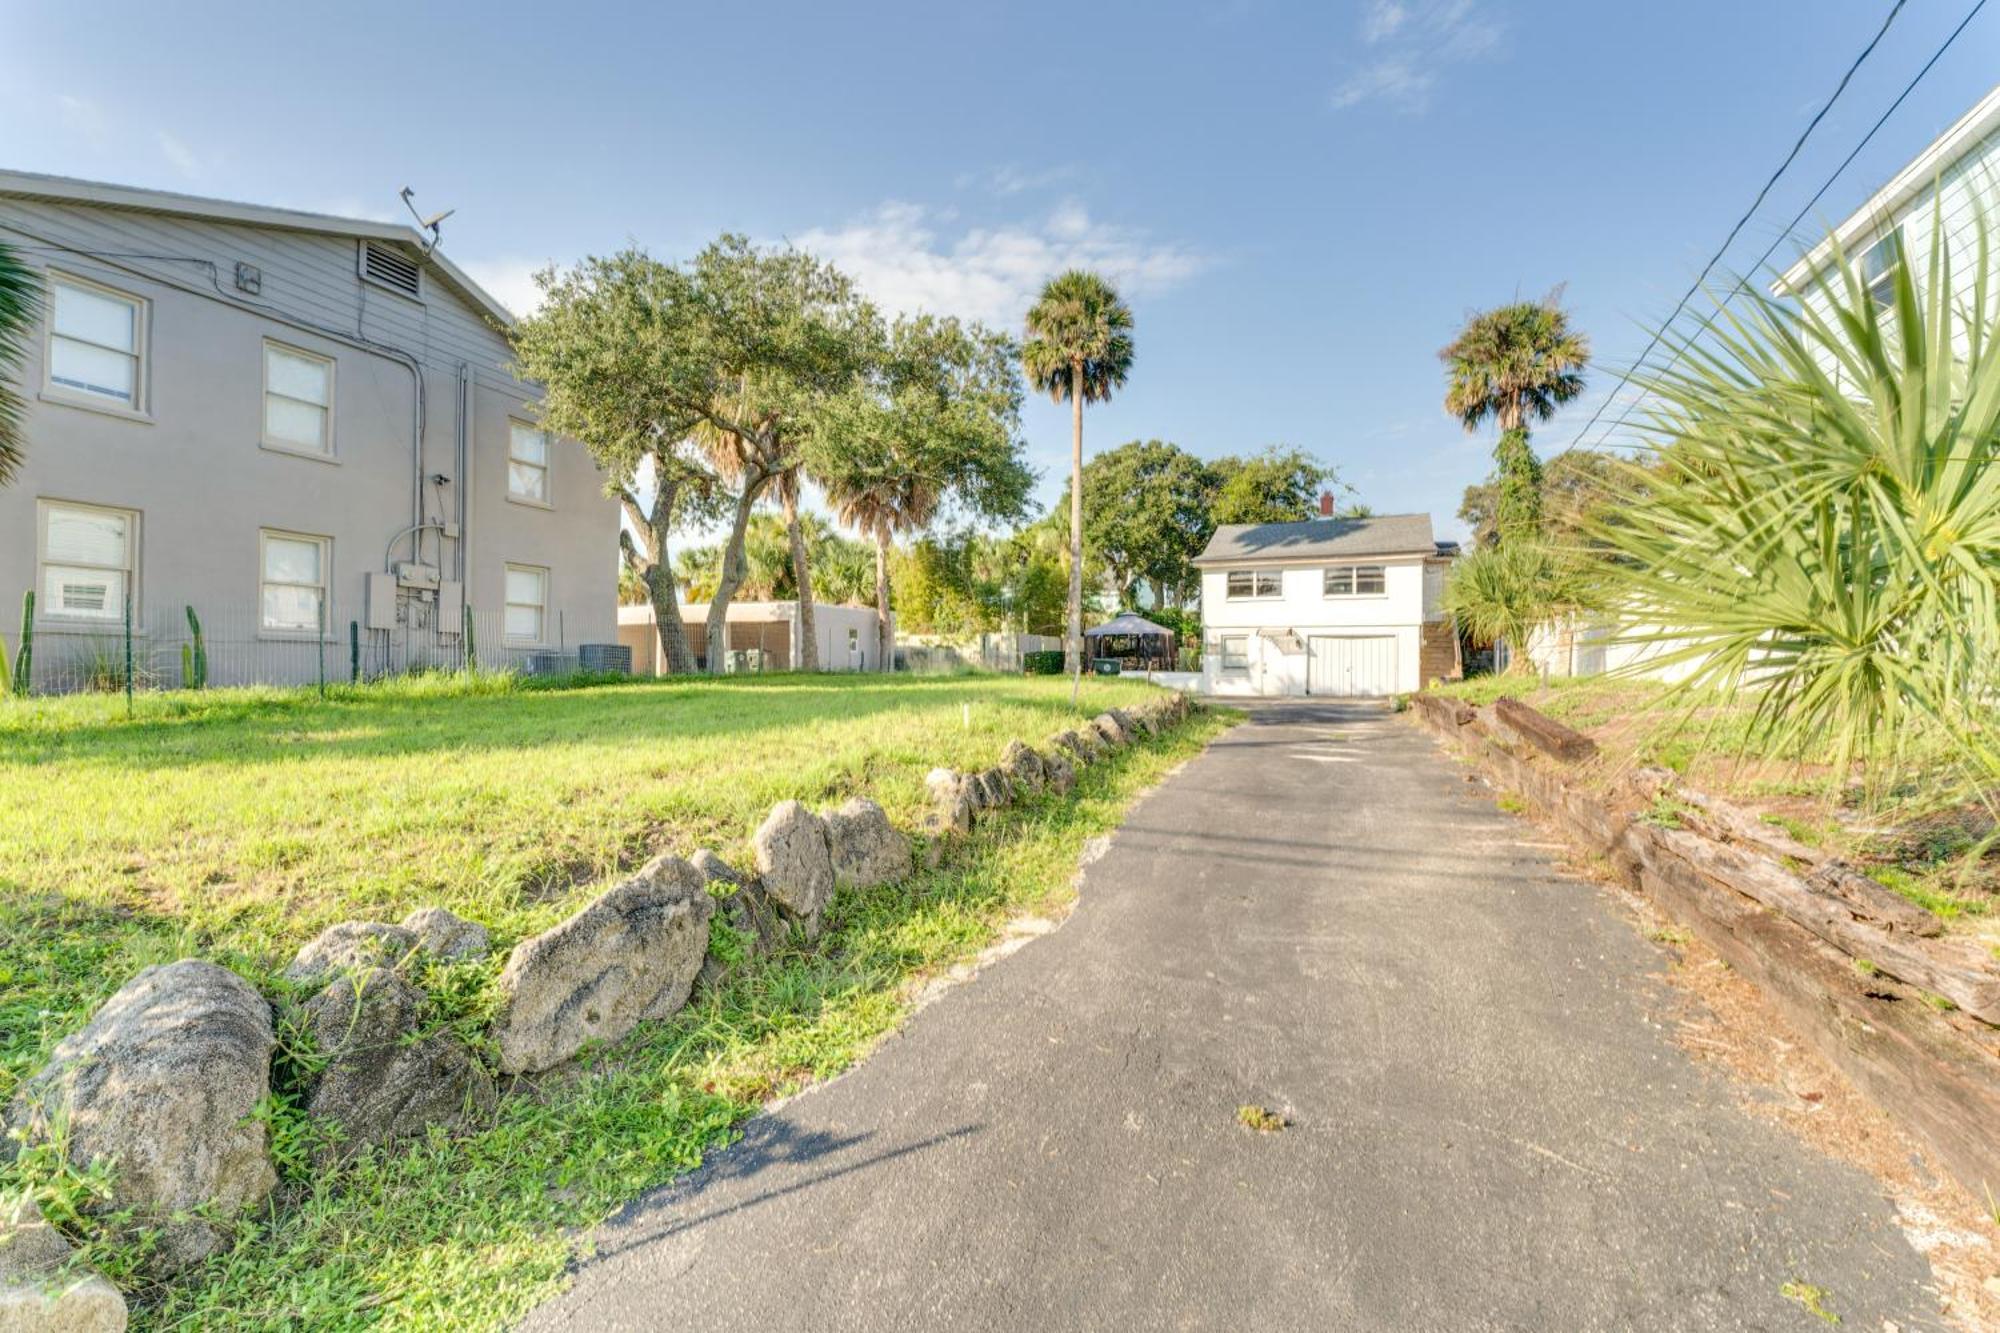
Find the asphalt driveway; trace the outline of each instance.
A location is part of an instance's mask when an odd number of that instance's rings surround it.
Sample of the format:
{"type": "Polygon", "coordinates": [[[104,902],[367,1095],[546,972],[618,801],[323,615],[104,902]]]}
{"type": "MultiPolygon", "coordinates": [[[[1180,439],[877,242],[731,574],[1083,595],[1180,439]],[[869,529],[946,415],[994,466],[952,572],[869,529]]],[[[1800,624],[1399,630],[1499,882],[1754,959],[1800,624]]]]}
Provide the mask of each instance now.
{"type": "Polygon", "coordinates": [[[1661,956],[1596,888],[1559,875],[1532,827],[1505,815],[1416,729],[1372,706],[1301,702],[1264,706],[1143,801],[1088,876],[1069,921],[931,1004],[858,1070],[751,1123],[744,1141],[608,1225],[571,1291],[531,1319],[533,1329],[1301,1329],[1408,1330],[1825,1329],[1779,1288],[1807,1282],[1850,1329],[1940,1329],[1926,1273],[1873,1182],[1743,1111],[1720,1076],[1694,1066],[1667,1038],[1661,956]],[[1264,1136],[1237,1124],[1246,1102],[1281,1110],[1293,1127],[1264,1136]]]}

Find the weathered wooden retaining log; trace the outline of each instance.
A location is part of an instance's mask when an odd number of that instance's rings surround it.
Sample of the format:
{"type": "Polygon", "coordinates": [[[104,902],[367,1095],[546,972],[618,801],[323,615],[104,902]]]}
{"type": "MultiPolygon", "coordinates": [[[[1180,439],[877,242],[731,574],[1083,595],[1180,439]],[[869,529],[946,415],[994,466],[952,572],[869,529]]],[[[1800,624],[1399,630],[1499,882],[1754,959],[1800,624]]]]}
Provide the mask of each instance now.
{"type": "Polygon", "coordinates": [[[1579,843],[1604,855],[1613,869],[1763,990],[1802,1037],[1926,1147],[1976,1199],[2000,1185],[2000,1039],[2000,1030],[1981,1021],[2000,1003],[2000,977],[1955,940],[1918,940],[1931,925],[1900,910],[1851,880],[1866,878],[1831,860],[1802,877],[1765,855],[1783,834],[1712,798],[1692,802],[1684,789],[1673,793],[1725,833],[1740,829],[1749,848],[1727,845],[1694,828],[1673,828],[1623,815],[1612,803],[1515,754],[1479,727],[1467,727],[1420,694],[1416,713],[1473,758],[1499,783],[1524,797],[1579,843]],[[1965,1013],[1938,1013],[1920,992],[1943,995],[1965,1013]]]}
{"type": "Polygon", "coordinates": [[[1567,763],[1580,763],[1594,756],[1598,749],[1591,739],[1513,698],[1500,698],[1493,706],[1493,715],[1513,734],[1535,749],[1567,763]]]}

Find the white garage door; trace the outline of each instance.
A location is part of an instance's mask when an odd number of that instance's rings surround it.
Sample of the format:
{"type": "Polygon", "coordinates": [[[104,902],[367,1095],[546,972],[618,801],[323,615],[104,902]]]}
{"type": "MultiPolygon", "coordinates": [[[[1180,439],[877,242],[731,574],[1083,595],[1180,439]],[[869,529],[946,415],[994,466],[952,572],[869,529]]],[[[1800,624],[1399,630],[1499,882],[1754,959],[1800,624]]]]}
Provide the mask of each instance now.
{"type": "Polygon", "coordinates": [[[1309,693],[1316,695],[1347,696],[1383,696],[1395,693],[1397,680],[1397,640],[1392,636],[1348,637],[1343,636],[1314,636],[1309,641],[1310,659],[1309,693]]]}

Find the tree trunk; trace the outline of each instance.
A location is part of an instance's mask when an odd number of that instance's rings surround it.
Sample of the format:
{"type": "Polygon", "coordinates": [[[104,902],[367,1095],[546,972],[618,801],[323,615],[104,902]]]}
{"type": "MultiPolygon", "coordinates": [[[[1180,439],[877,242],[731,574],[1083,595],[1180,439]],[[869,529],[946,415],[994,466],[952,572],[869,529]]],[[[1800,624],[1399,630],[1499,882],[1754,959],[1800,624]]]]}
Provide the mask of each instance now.
{"type": "Polygon", "coordinates": [[[795,667],[805,671],[816,671],[820,669],[808,551],[804,539],[799,519],[796,489],[795,485],[784,492],[783,508],[799,610],[798,617],[800,648],[795,667]]]}
{"type": "Polygon", "coordinates": [[[745,571],[745,540],[749,516],[760,493],[769,479],[767,475],[746,471],[742,490],[736,499],[731,531],[726,543],[716,589],[711,599],[706,621],[706,669],[710,676],[723,674],[728,651],[727,610],[730,601],[743,580],[745,571]]]}
{"type": "Polygon", "coordinates": [[[679,608],[675,583],[671,569],[663,562],[657,562],[643,574],[655,620],[659,653],[657,661],[666,664],[666,674],[678,675],[694,674],[696,665],[679,608]]]}
{"type": "Polygon", "coordinates": [[[645,534],[653,554],[649,563],[621,525],[621,541],[631,553],[655,617],[656,641],[655,673],[679,675],[695,673],[696,667],[681,614],[670,555],[669,540],[680,487],[678,482],[657,481],[654,502],[649,512],[642,512],[629,491],[622,492],[625,515],[633,527],[645,534]]]}
{"type": "Polygon", "coordinates": [[[1077,701],[1083,664],[1082,614],[1083,558],[1082,520],[1083,404],[1083,368],[1080,360],[1071,365],[1071,390],[1073,425],[1071,500],[1070,566],[1067,605],[1066,664],[1073,678],[1072,705],[1077,701]]]}
{"type": "Polygon", "coordinates": [[[889,539],[887,531],[878,531],[876,535],[875,570],[875,592],[878,621],[878,639],[880,659],[878,669],[883,672],[892,672],[894,668],[894,650],[891,605],[891,594],[888,569],[889,539]]]}

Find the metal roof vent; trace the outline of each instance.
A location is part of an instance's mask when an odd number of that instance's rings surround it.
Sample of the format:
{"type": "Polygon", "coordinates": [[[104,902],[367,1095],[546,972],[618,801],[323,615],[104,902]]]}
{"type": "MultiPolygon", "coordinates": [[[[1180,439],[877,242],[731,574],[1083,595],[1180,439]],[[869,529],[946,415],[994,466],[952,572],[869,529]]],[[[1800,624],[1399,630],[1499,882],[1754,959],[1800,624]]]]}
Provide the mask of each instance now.
{"type": "Polygon", "coordinates": [[[414,299],[419,297],[421,272],[419,262],[389,246],[365,240],[362,244],[361,273],[364,278],[414,299]]]}

